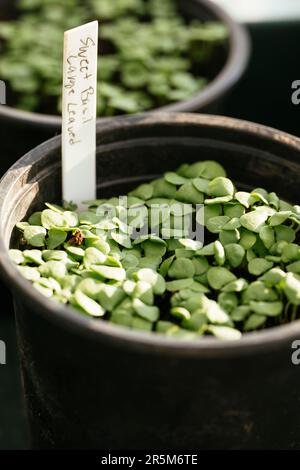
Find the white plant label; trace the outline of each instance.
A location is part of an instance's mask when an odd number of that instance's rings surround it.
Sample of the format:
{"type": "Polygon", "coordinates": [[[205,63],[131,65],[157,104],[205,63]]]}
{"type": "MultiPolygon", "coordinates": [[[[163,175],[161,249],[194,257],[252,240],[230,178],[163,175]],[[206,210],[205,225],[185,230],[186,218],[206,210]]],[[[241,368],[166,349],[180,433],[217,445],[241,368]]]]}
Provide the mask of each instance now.
{"type": "Polygon", "coordinates": [[[63,78],[62,109],[62,182],[63,200],[68,202],[72,201],[79,204],[83,201],[96,198],[96,119],[97,85],[98,34],[98,21],[94,21],[64,32],[64,41],[63,78]]]}

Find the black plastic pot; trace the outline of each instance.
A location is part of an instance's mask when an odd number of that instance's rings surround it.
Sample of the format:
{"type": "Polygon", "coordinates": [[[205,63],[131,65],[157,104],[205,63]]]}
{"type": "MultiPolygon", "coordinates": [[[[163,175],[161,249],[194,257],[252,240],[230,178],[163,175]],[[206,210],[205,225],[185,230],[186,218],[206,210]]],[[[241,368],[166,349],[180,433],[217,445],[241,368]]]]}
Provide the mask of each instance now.
{"type": "MultiPolygon", "coordinates": [[[[205,89],[188,100],[160,108],[156,111],[195,112],[220,112],[222,101],[226,95],[243,74],[248,62],[250,48],[248,35],[244,27],[237,24],[219,7],[207,0],[176,0],[183,14],[188,18],[198,18],[202,20],[213,20],[220,21],[227,25],[229,32],[228,48],[224,52],[217,75],[205,89]]],[[[0,124],[1,158],[0,173],[2,173],[22,155],[35,146],[56,134],[60,133],[61,121],[60,117],[23,111],[10,107],[8,102],[8,106],[0,106],[0,124]]],[[[11,8],[11,0],[0,0],[0,18],[5,17],[6,10],[8,19],[13,15],[11,8]]]]}
{"type": "MultiPolygon", "coordinates": [[[[43,297],[20,275],[10,261],[7,249],[15,243],[12,233],[14,225],[34,210],[42,209],[44,201],[59,201],[61,196],[60,140],[58,136],[34,149],[21,159],[6,173],[0,184],[0,267],[3,278],[13,291],[25,394],[34,448],[179,449],[244,448],[300,448],[300,366],[291,365],[292,340],[300,338],[300,321],[258,332],[245,334],[239,342],[221,341],[207,337],[195,342],[180,341],[151,334],[129,331],[100,320],[93,320],[43,297]]],[[[160,114],[118,119],[98,126],[97,167],[99,196],[117,195],[163,171],[175,169],[181,162],[192,162],[201,159],[215,159],[221,162],[238,185],[243,188],[263,186],[290,201],[299,202],[300,164],[300,140],[276,130],[247,122],[216,116],[184,114],[160,114]]]]}

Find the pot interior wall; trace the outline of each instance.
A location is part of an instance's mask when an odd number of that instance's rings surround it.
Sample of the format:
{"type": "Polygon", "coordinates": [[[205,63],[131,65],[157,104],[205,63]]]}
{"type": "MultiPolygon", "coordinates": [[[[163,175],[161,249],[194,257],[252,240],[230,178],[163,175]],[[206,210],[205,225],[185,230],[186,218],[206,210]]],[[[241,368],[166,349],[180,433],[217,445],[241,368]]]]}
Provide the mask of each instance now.
{"type": "MultiPolygon", "coordinates": [[[[234,180],[238,188],[243,189],[261,187],[277,192],[279,196],[290,202],[299,203],[300,164],[297,150],[276,138],[276,131],[268,131],[270,135],[255,135],[244,130],[181,123],[179,118],[171,123],[162,122],[147,124],[147,118],[137,120],[137,124],[128,126],[128,121],[135,122],[134,118],[116,120],[118,123],[112,132],[105,128],[99,127],[97,151],[97,163],[98,197],[108,197],[125,193],[139,183],[150,179],[166,171],[175,169],[182,163],[209,159],[219,161],[226,169],[230,178],[234,180]]],[[[2,223],[7,244],[14,225],[33,211],[42,209],[44,201],[61,203],[61,175],[59,138],[44,144],[32,153],[33,157],[20,160],[11,174],[17,171],[18,175],[6,196],[6,209],[2,223]]]]}

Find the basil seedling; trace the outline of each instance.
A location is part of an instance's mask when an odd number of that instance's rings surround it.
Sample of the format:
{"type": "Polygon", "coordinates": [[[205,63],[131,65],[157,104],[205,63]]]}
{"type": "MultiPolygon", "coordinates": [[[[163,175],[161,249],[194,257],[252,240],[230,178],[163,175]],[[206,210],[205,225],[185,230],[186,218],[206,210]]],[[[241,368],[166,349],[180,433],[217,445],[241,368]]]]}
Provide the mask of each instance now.
{"type": "Polygon", "coordinates": [[[19,271],[39,293],[50,299],[72,306],[80,314],[102,319],[127,328],[157,333],[178,339],[199,340],[206,334],[225,340],[238,340],[243,333],[277,325],[299,318],[300,292],[300,248],[298,235],[300,223],[300,207],[285,203],[274,193],[256,187],[251,193],[238,191],[220,164],[212,161],[201,161],[190,165],[184,164],[176,171],[168,172],[160,178],[137,187],[130,192],[125,205],[121,206],[118,199],[88,201],[86,210],[80,211],[47,203],[45,209],[31,215],[28,220],[17,224],[20,235],[20,246],[10,250],[11,259],[19,271]],[[185,216],[191,217],[191,225],[202,221],[207,242],[183,235],[185,216]],[[117,210],[111,215],[103,215],[100,210],[102,204],[109,204],[117,210]],[[195,207],[198,203],[204,204],[201,218],[195,207]],[[141,208],[137,223],[132,210],[141,208]],[[134,239],[133,235],[136,228],[141,230],[134,239]],[[164,227],[165,222],[170,222],[169,228],[164,227]]]}

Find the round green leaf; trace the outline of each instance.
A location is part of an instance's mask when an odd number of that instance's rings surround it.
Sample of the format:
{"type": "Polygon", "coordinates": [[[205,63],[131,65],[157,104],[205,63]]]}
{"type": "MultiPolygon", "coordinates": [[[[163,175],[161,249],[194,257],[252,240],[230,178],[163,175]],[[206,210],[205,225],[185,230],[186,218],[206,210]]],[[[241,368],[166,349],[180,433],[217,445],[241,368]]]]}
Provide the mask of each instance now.
{"type": "Polygon", "coordinates": [[[236,280],[236,276],[231,272],[227,269],[223,267],[213,267],[208,270],[207,274],[207,278],[210,286],[215,290],[219,290],[227,284],[235,280],[236,280]]]}
{"type": "Polygon", "coordinates": [[[28,244],[34,247],[43,247],[45,244],[46,231],[44,227],[36,226],[25,226],[23,235],[28,244]]]}
{"type": "Polygon", "coordinates": [[[262,258],[255,258],[248,263],[248,267],[249,273],[254,275],[259,276],[273,267],[273,263],[262,258]]]}

